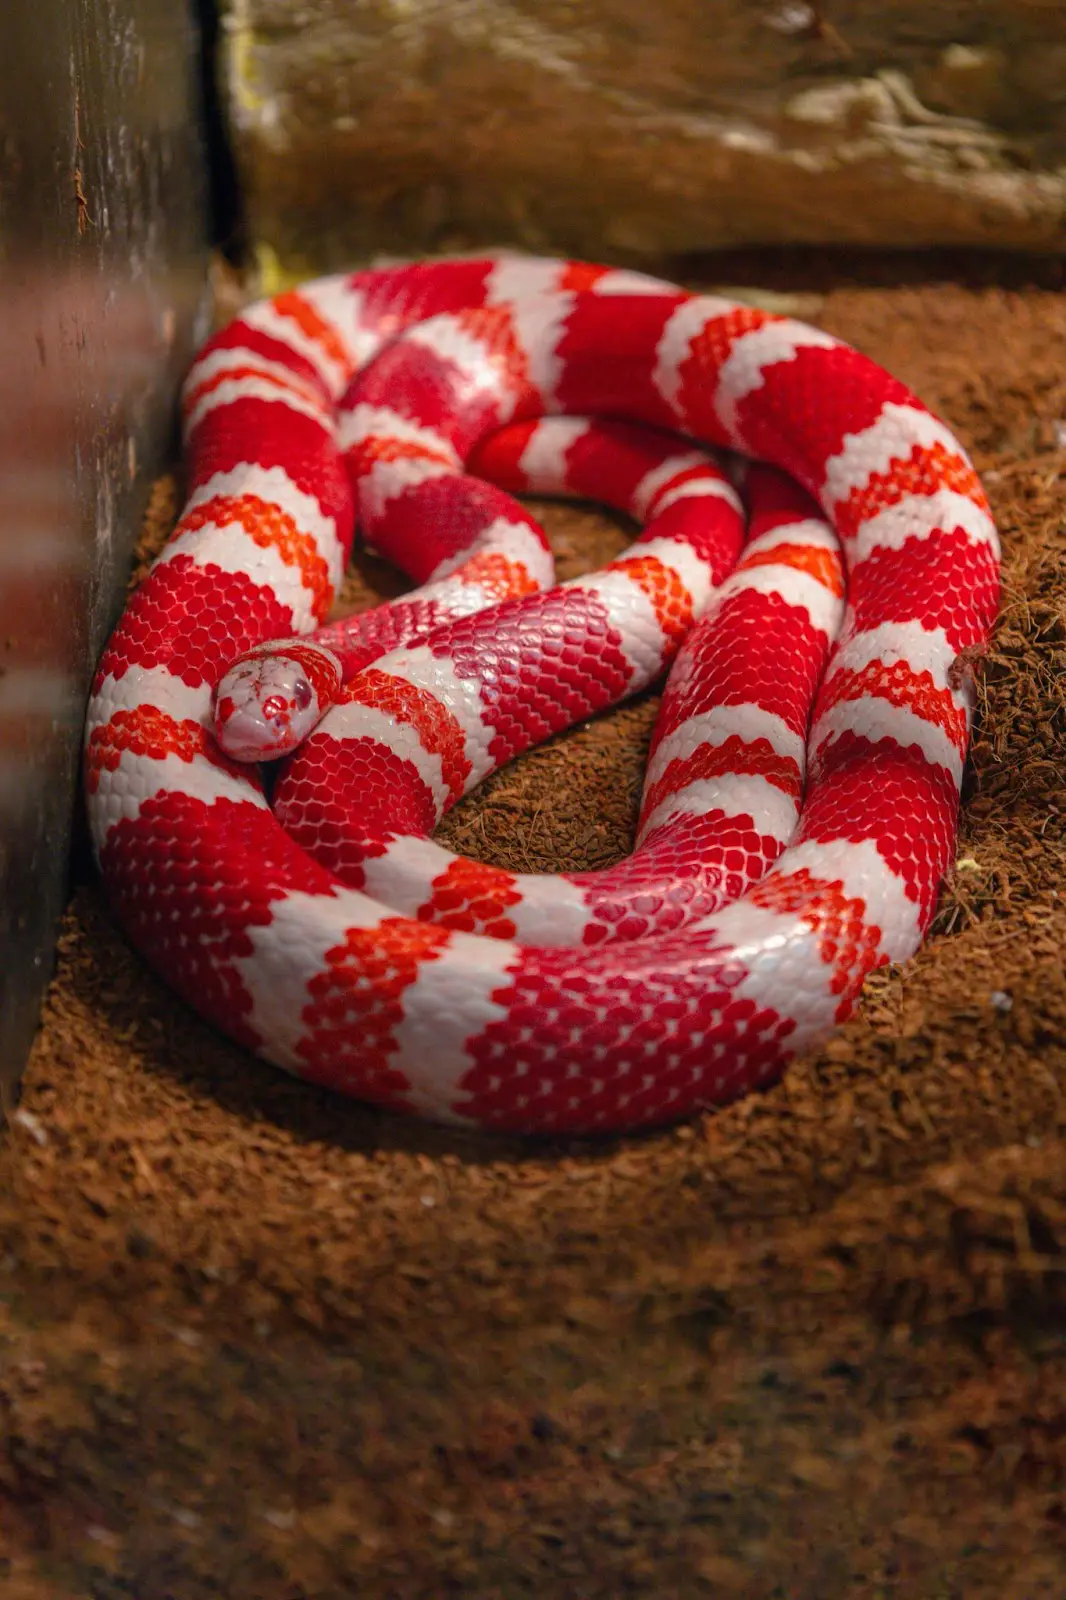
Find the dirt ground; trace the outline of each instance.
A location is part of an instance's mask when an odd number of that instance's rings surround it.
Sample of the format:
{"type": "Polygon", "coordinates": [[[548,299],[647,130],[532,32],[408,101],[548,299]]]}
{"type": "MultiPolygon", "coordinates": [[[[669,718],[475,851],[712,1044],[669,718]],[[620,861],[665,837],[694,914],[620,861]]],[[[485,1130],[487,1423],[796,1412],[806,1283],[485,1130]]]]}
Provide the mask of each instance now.
{"type": "MultiPolygon", "coordinates": [[[[81,848],[48,1009],[0,1163],[0,1586],[12,1600],[343,1600],[347,1597],[692,1597],[1058,1600],[1066,1590],[1066,630],[1066,305],[1056,269],[792,258],[716,264],[713,279],[817,295],[803,313],[880,359],[956,427],[983,471],[1006,545],[1003,619],[981,677],[981,705],[956,866],[930,943],[912,964],[871,978],[859,1018],[770,1092],[653,1138],[531,1146],[439,1131],[372,1111],[290,1081],[215,1037],[148,973],[117,933],[81,848]]],[[[579,868],[613,861],[628,848],[654,699],[650,695],[529,755],[457,810],[442,831],[452,845],[512,868],[579,868]]],[[[625,538],[606,516],[554,507],[544,513],[565,576],[597,564],[625,538]]],[[[147,536],[158,539],[174,512],[175,483],[157,485],[147,536]]],[[[348,598],[390,587],[365,561],[348,598]]]]}

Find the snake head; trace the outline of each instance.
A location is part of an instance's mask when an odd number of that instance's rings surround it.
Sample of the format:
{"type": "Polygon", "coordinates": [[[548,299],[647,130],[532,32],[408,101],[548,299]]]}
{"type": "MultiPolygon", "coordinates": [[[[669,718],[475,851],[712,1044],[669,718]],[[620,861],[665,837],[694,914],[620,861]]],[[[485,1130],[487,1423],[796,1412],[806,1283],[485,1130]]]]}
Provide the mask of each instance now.
{"type": "Polygon", "coordinates": [[[292,752],[303,742],[335,700],[341,685],[341,667],[333,653],[321,647],[292,640],[266,643],[240,657],[227,671],[215,690],[214,709],[215,738],[225,754],[236,760],[250,763],[275,760],[292,752]]]}

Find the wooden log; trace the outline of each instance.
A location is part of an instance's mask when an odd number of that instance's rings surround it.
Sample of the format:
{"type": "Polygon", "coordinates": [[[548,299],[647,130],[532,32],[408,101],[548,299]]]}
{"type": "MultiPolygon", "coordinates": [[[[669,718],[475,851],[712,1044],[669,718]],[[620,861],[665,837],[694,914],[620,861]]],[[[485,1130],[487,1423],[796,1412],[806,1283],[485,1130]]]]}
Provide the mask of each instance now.
{"type": "Polygon", "coordinates": [[[790,0],[435,0],[222,0],[222,90],[246,192],[248,227],[262,263],[282,276],[326,269],[384,252],[415,253],[506,243],[530,249],[642,261],[739,244],[842,243],[891,246],[961,245],[1051,251],[1066,243],[1066,5],[1018,0],[836,0],[821,6],[790,0]]]}

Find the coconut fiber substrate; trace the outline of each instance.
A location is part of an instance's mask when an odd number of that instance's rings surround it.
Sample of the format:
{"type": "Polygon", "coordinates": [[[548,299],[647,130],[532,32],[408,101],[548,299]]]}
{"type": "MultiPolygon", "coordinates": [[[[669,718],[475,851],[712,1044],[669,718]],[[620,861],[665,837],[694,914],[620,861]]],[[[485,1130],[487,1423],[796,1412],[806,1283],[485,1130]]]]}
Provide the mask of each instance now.
{"type": "MultiPolygon", "coordinates": [[[[355,1597],[692,1597],[1058,1599],[1066,1592],[1066,542],[1066,305],[1053,267],[1014,274],[937,262],[818,261],[715,264],[714,281],[808,293],[799,310],[884,363],[956,427],[984,475],[1005,543],[1003,617],[979,674],[980,704],[956,862],[931,939],[912,964],[871,977],[856,1021],[768,1092],[654,1137],[534,1145],[447,1132],[371,1110],[288,1079],[219,1038],[172,997],[118,934],[82,849],[42,1029],[3,1148],[0,1205],[0,1589],[13,1600],[344,1600],[355,1597]]],[[[612,862],[629,848],[655,697],[649,695],[530,754],[457,809],[441,832],[451,846],[518,870],[580,869],[612,862]]],[[[543,508],[563,577],[601,564],[627,532],[596,511],[543,508]]],[[[144,550],[158,544],[174,514],[176,485],[157,485],[144,550]]],[[[348,588],[349,603],[399,587],[365,560],[348,588]]]]}

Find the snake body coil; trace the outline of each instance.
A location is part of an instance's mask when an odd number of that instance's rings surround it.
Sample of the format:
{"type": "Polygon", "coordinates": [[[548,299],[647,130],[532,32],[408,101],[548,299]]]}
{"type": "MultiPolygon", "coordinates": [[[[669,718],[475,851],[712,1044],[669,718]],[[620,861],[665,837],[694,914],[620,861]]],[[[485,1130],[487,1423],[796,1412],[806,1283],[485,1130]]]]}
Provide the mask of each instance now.
{"type": "Polygon", "coordinates": [[[506,257],[404,266],[321,280],[252,307],[203,348],[184,386],[189,499],[171,541],[130,601],[98,667],[87,721],[86,786],[95,846],[111,898],[133,942],[186,1000],[233,1038],[294,1073],[379,1104],[502,1130],[596,1131],[665,1122],[763,1085],[847,1016],[871,967],[909,957],[921,941],[952,853],[973,696],[958,659],[988,638],[999,594],[997,535],[975,470],[948,429],[877,365],[824,333],[785,318],[603,267],[506,257]],[[610,871],[535,879],[455,857],[429,839],[442,813],[502,761],[650,683],[673,661],[647,769],[635,854],[610,871]],[[511,493],[529,490],[610,500],[645,524],[642,537],[604,571],[555,587],[545,538],[511,493]],[[412,594],[343,625],[324,625],[356,529],[420,585],[412,594]],[[705,448],[726,448],[758,462],[737,488],[705,448]],[[268,801],[255,757],[290,751],[268,801]]]}

